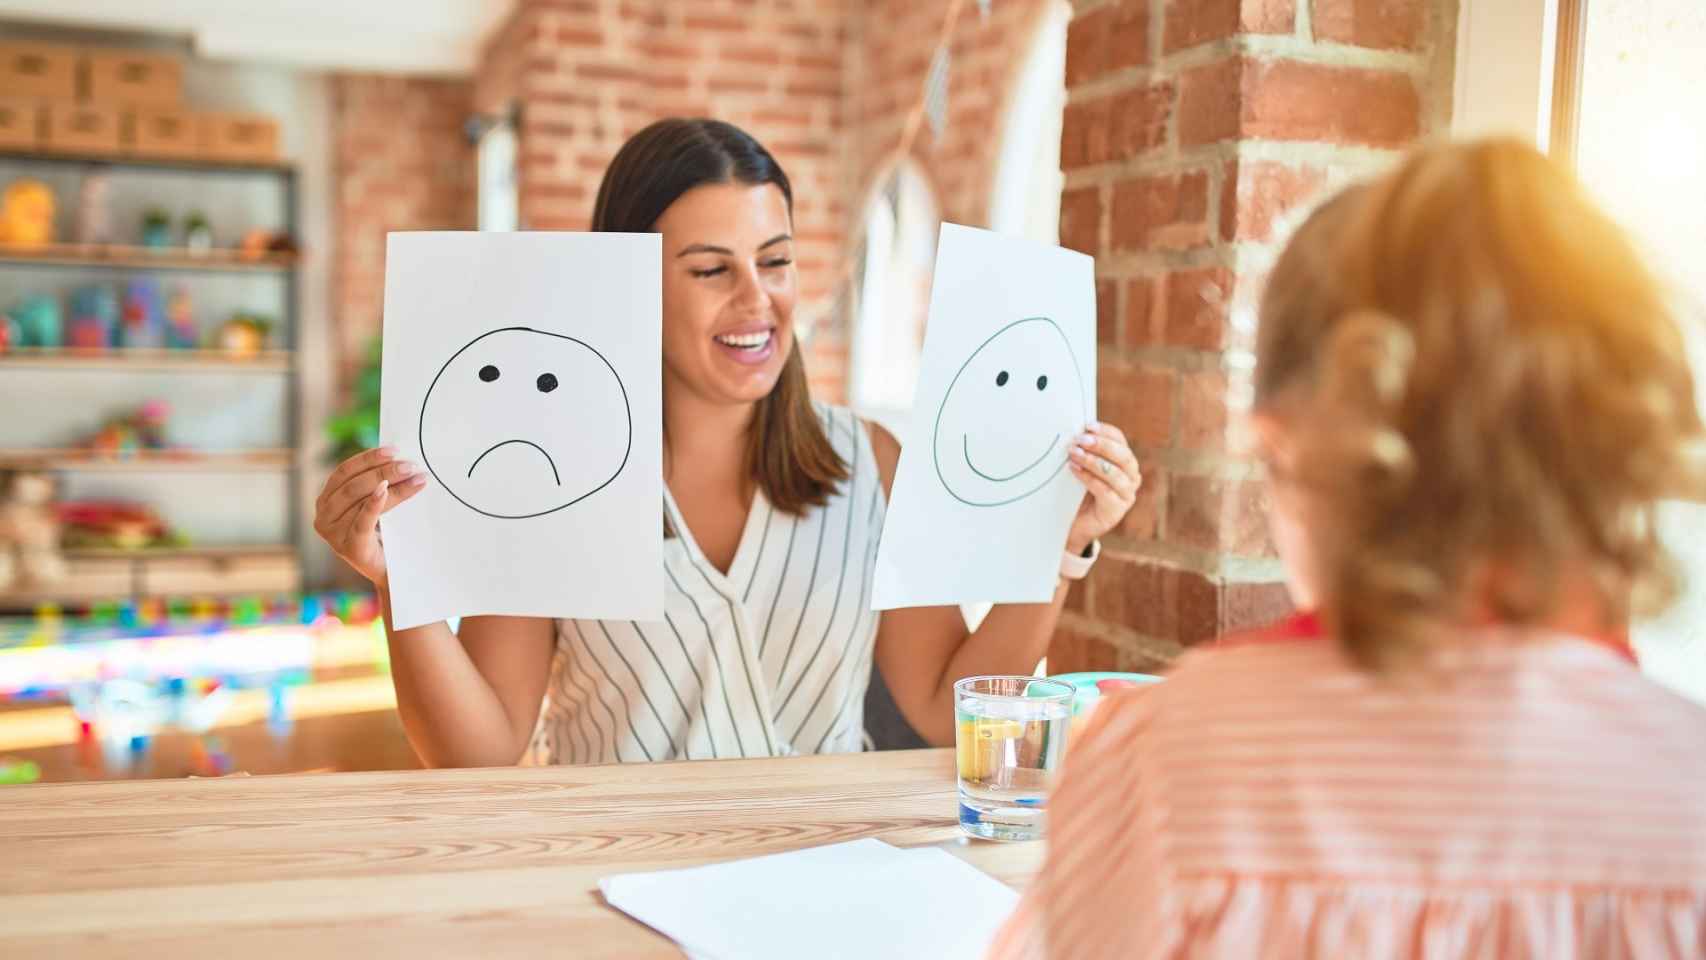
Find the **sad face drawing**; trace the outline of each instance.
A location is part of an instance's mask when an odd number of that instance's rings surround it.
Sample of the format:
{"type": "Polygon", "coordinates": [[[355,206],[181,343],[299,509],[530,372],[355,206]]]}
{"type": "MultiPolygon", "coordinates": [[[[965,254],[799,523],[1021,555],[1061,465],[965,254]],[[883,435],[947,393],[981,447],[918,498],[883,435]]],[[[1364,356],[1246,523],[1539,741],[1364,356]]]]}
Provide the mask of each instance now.
{"type": "Polygon", "coordinates": [[[506,327],[482,334],[453,354],[432,381],[421,408],[419,441],[423,461],[434,478],[461,503],[484,516],[503,519],[524,519],[557,512],[590,496],[611,483],[626,465],[632,442],[632,420],[626,390],[614,367],[593,347],[572,337],[523,327],[506,327]]]}
{"type": "Polygon", "coordinates": [[[933,452],[937,474],[948,493],[961,502],[976,507],[994,507],[1012,503],[1043,489],[1065,466],[1071,438],[1085,427],[1089,417],[1080,369],[1063,332],[1051,318],[1033,317],[1010,323],[982,343],[965,362],[949,385],[935,424],[933,452]]]}

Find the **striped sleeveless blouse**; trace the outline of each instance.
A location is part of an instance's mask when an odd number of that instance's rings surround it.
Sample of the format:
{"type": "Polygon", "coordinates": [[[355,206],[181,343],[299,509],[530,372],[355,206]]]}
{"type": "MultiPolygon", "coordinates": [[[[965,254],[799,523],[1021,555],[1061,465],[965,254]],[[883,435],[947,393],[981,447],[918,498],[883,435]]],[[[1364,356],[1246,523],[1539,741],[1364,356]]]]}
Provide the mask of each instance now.
{"type": "Polygon", "coordinates": [[[818,405],[830,439],[851,472],[825,505],[796,518],[773,508],[760,490],[755,496],[733,562],[725,576],[700,551],[666,488],[664,509],[675,535],[663,544],[666,578],[665,619],[659,622],[559,620],[549,683],[526,760],[533,763],[601,763],[773,756],[862,750],[864,695],[869,683],[878,615],[870,609],[872,575],[886,503],[865,425],[849,410],[818,405]]]}

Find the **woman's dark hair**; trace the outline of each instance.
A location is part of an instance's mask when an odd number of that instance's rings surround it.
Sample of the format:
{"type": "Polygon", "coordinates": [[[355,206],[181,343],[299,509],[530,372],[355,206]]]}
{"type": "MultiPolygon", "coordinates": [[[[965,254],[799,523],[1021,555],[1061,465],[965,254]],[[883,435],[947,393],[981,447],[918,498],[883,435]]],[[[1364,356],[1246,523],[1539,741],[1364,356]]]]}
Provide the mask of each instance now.
{"type": "MultiPolygon", "coordinates": [[[[701,185],[727,183],[751,185],[775,184],[783,194],[791,221],[793,196],[790,182],[778,162],[755,138],[729,123],[709,119],[670,118],[653,123],[630,138],[617,153],[606,172],[597,195],[591,229],[598,232],[653,232],[664,211],[685,193],[701,185]]],[[[809,506],[823,506],[838,483],[849,476],[848,467],[834,449],[810,399],[808,382],[798,342],[794,340],[777,384],[758,405],[748,433],[746,458],[750,475],[776,509],[799,516],[809,506]]]]}

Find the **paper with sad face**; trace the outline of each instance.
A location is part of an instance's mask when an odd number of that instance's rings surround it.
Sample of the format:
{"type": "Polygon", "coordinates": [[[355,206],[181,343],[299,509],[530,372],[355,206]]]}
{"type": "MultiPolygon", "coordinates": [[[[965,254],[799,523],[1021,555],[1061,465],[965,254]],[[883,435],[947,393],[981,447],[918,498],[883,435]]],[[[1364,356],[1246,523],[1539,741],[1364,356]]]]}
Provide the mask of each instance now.
{"type": "Polygon", "coordinates": [[[661,619],[663,598],[661,442],[661,253],[657,235],[549,233],[398,233],[388,243],[381,415],[381,440],[430,473],[426,489],[381,519],[396,627],[405,628],[456,616],[496,614],[643,620],[661,619]]]}
{"type": "Polygon", "coordinates": [[[1069,445],[1095,417],[1096,384],[1094,270],[1091,258],[1075,252],[953,224],[943,224],[939,242],[921,372],[879,548],[873,604],[876,609],[929,605],[1048,601],[1053,596],[1065,537],[1085,490],[1066,468],[1069,445]]]}

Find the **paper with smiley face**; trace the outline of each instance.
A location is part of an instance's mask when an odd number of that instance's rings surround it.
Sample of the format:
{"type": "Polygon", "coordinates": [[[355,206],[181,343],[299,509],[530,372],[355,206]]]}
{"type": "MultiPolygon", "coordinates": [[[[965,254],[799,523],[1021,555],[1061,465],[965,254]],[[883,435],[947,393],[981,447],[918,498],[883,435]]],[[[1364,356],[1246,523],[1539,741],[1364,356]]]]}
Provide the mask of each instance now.
{"type": "Polygon", "coordinates": [[[381,416],[381,440],[429,472],[426,490],[382,518],[394,622],[401,629],[452,617],[486,614],[644,620],[661,618],[663,590],[661,507],[661,251],[656,234],[392,233],[388,245],[381,416]]]}
{"type": "Polygon", "coordinates": [[[1095,305],[1093,260],[1072,251],[953,224],[942,225],[919,383],[879,547],[873,604],[876,609],[932,605],[1046,601],[1052,597],[1066,534],[1085,490],[1066,468],[1069,446],[1095,417],[1095,305]]]}

